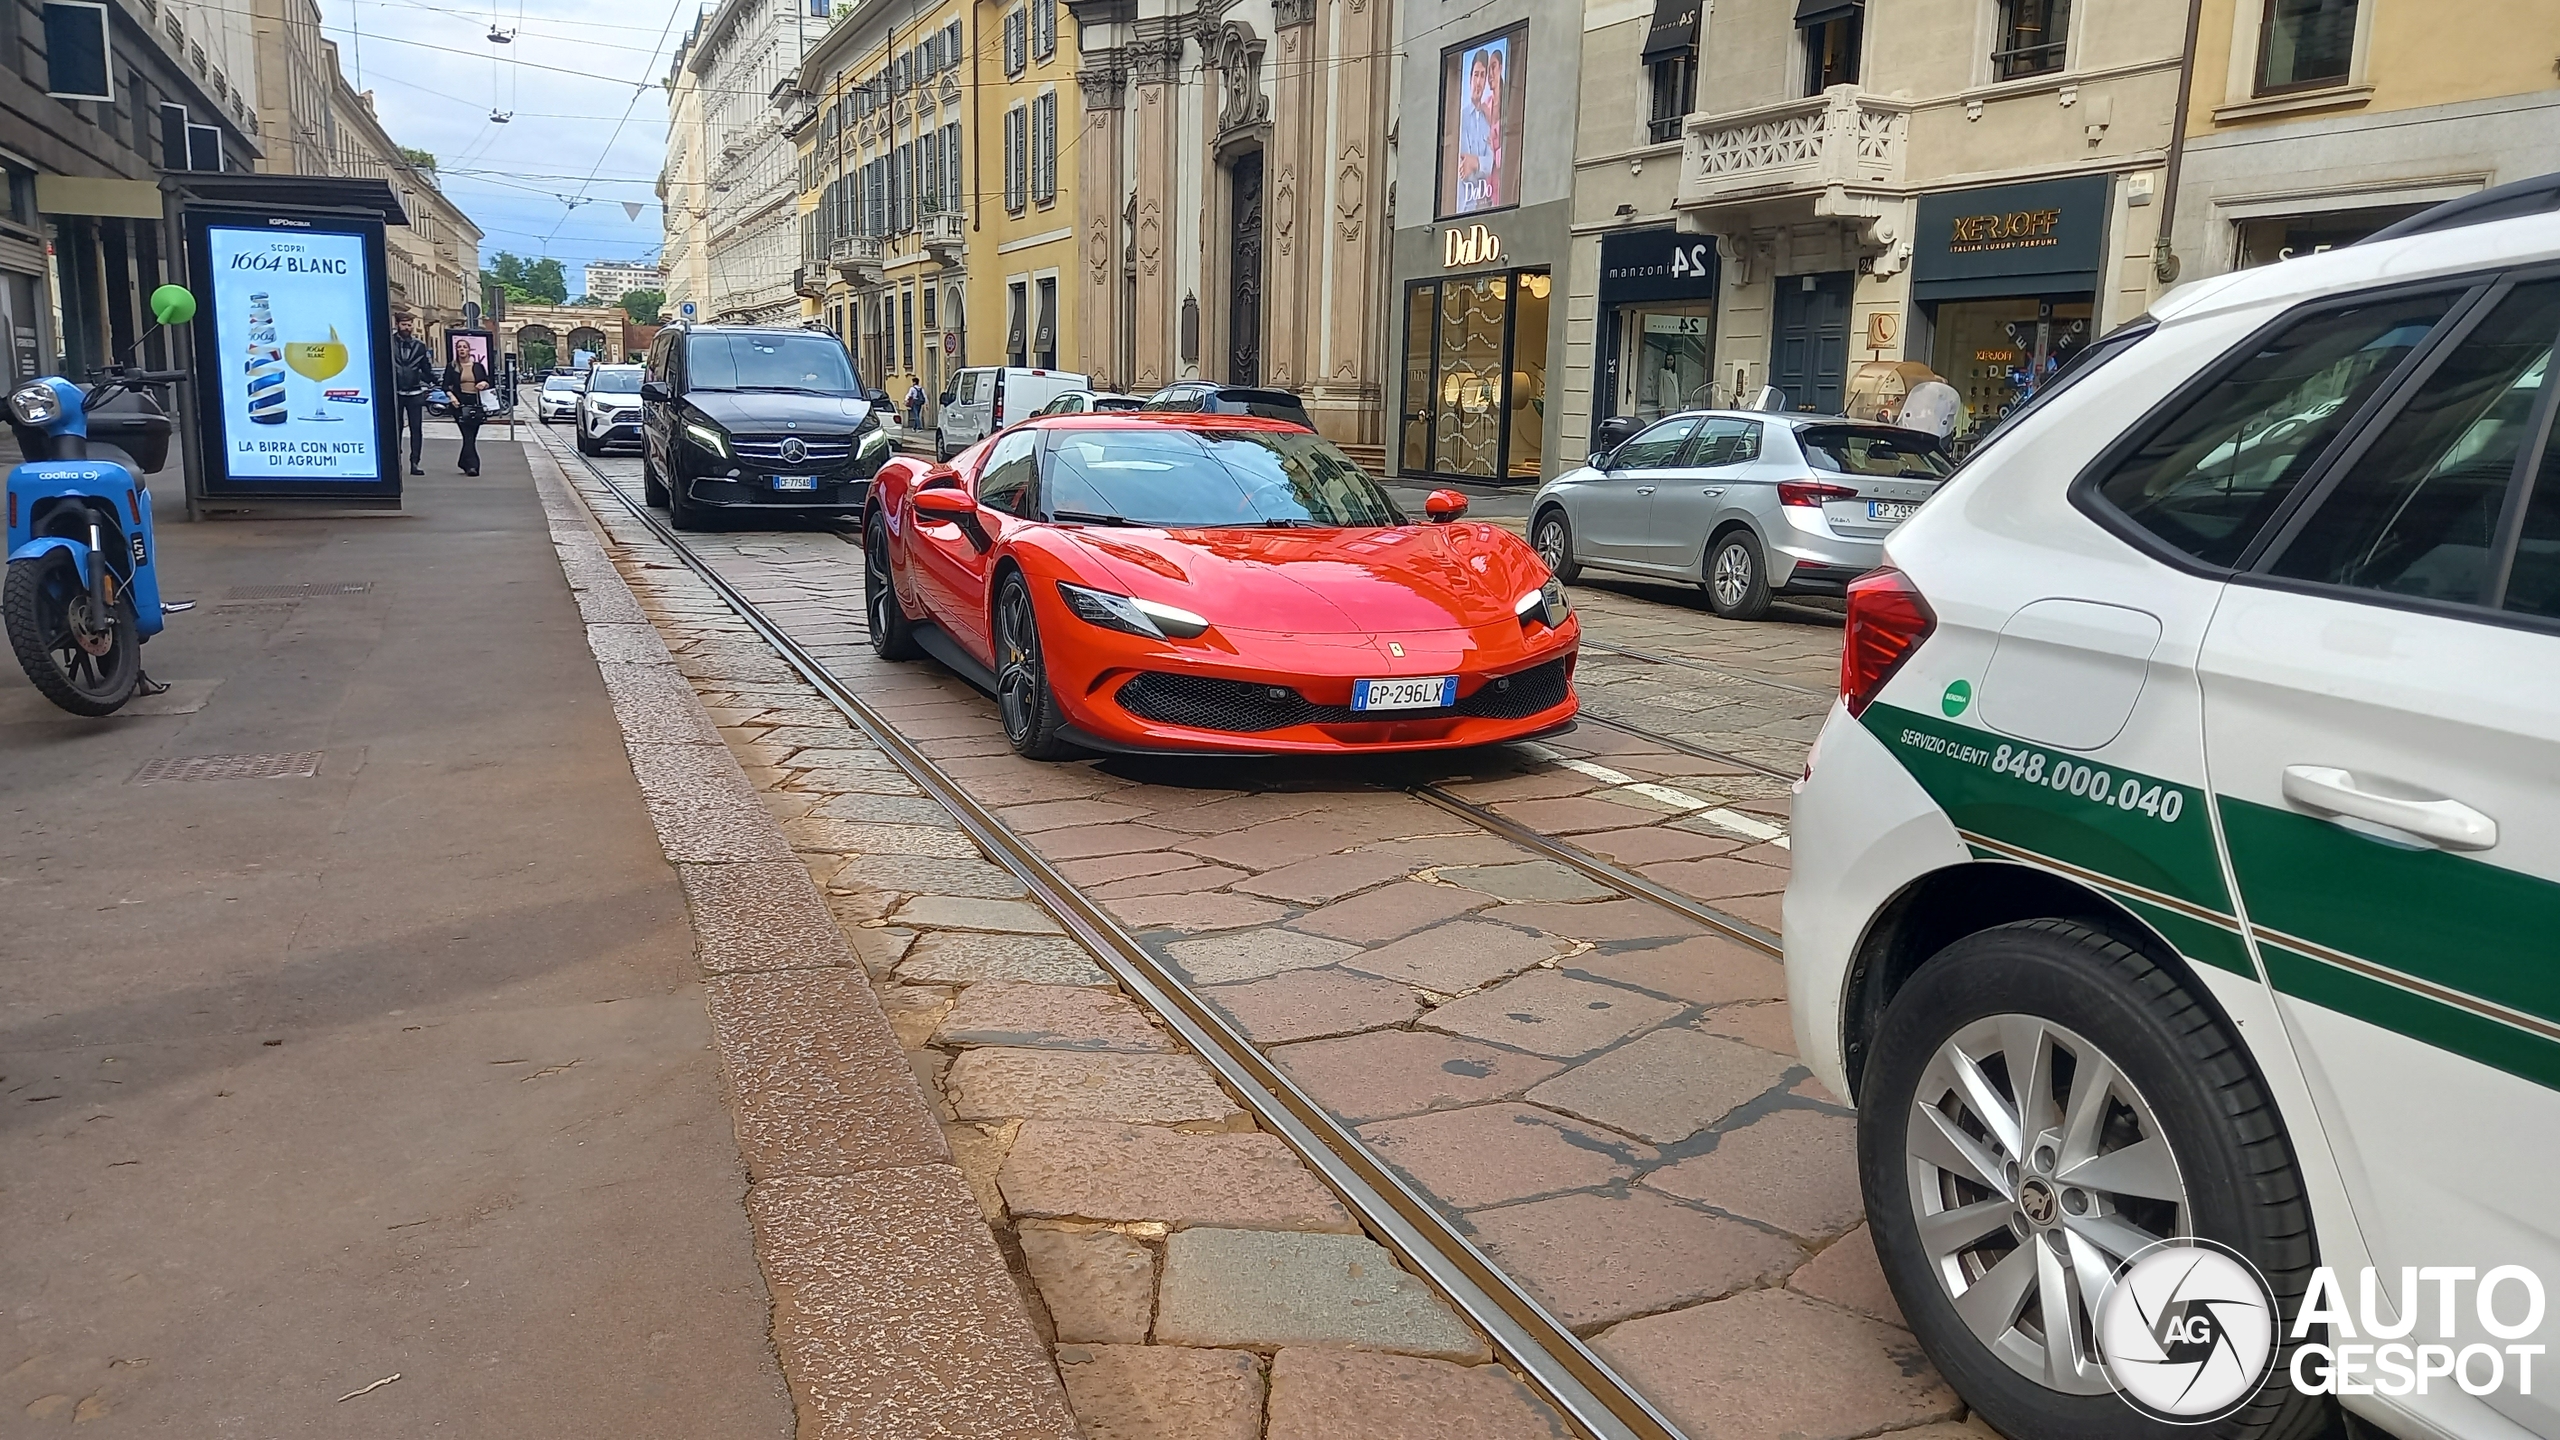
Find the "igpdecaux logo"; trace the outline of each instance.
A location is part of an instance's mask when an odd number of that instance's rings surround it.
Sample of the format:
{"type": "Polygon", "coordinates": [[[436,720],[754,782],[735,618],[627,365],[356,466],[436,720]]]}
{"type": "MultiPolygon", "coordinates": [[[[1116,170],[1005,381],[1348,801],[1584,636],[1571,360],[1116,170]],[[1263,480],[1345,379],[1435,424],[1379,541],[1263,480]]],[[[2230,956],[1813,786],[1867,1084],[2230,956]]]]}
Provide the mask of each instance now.
{"type": "MultiPolygon", "coordinates": [[[[2502,1265],[2481,1273],[2473,1267],[2401,1267],[2397,1295],[2388,1294],[2374,1269],[2360,1270],[2354,1305],[2334,1268],[2316,1268],[2289,1332],[2296,1346],[2286,1370],[2286,1381],[2305,1394],[2402,1396],[2427,1393],[2431,1383],[2451,1382],[2470,1395],[2532,1394],[2533,1361],[2546,1352],[2543,1343],[2493,1343],[2463,1339],[2466,1317],[2499,1342],[2524,1342],[2541,1328],[2547,1307],[2540,1277],[2524,1266],[2502,1265]],[[2309,1339],[2320,1326],[2328,1327],[2325,1342],[2309,1339]]],[[[2244,1256],[2213,1241],[2180,1237],[2143,1249],[2111,1281],[2094,1314],[2104,1371],[2122,1399],[2147,1415],[2173,1424],[2201,1425],[2226,1417],[2250,1402],[2272,1378],[2280,1318],[2266,1280],[2244,1256]]]]}

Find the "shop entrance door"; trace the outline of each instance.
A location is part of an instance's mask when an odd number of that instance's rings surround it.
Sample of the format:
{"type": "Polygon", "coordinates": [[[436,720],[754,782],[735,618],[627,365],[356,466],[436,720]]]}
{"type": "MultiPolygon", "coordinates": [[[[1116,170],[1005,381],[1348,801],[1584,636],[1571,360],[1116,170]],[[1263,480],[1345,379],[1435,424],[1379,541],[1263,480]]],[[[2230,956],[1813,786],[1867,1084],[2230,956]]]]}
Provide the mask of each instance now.
{"type": "Polygon", "coordinates": [[[1260,384],[1262,352],[1261,336],[1263,237],[1263,156],[1258,149],[1239,157],[1231,167],[1230,213],[1233,225],[1229,319],[1229,383],[1248,386],[1260,384]]]}
{"type": "Polygon", "coordinates": [[[1785,392],[1787,408],[1800,412],[1838,414],[1844,404],[1853,272],[1831,272],[1821,274],[1777,277],[1769,384],[1785,392]]]}

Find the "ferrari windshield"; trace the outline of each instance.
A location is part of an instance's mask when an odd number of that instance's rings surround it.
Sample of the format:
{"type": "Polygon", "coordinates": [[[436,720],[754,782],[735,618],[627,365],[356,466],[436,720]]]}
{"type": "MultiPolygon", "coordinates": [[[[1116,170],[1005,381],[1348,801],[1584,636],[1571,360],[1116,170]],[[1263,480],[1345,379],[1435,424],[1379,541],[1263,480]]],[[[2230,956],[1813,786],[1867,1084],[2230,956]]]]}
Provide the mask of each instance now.
{"type": "Polygon", "coordinates": [[[1326,440],[1301,431],[1200,430],[1150,425],[1125,429],[1053,431],[1047,509],[1058,521],[1166,528],[1311,528],[1392,526],[1407,523],[1382,487],[1326,440]]]}

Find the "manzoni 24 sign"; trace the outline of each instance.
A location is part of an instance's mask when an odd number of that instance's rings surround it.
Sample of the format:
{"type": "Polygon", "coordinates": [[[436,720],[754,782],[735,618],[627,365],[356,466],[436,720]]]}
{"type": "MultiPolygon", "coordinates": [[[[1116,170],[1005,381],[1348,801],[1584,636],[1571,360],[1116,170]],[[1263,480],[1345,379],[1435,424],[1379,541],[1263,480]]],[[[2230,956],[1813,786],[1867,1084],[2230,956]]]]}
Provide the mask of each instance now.
{"type": "Polygon", "coordinates": [[[195,255],[199,295],[209,302],[211,325],[198,321],[199,378],[207,421],[208,490],[253,493],[398,494],[398,469],[385,461],[392,447],[379,222],[270,216],[201,219],[195,255]]]}

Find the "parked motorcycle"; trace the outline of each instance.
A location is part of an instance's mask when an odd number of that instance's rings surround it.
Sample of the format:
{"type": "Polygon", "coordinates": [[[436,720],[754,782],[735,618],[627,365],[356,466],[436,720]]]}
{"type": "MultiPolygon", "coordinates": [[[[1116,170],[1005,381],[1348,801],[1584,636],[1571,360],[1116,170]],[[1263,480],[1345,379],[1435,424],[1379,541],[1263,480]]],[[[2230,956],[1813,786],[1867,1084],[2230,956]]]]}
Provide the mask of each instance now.
{"type": "MultiPolygon", "coordinates": [[[[151,497],[143,477],[165,467],[172,424],[154,391],[187,377],[183,370],[151,371],[127,365],[113,368],[87,392],[61,376],[31,380],[8,396],[7,411],[25,462],[10,470],[6,488],[6,577],[0,584],[0,614],[11,648],[31,682],[55,705],[82,716],[110,715],[138,693],[160,692],[141,667],[140,646],[163,628],[164,618],[193,604],[163,605],[157,579],[151,497]]],[[[152,296],[153,313],[163,326],[192,320],[195,300],[180,286],[164,286],[152,296]]]]}
{"type": "Polygon", "coordinates": [[[441,388],[435,388],[428,391],[425,406],[425,413],[432,418],[452,419],[455,414],[455,406],[449,393],[441,388]]]}

